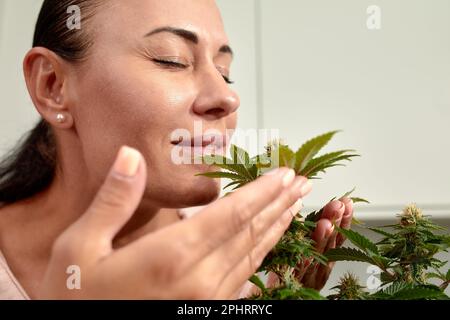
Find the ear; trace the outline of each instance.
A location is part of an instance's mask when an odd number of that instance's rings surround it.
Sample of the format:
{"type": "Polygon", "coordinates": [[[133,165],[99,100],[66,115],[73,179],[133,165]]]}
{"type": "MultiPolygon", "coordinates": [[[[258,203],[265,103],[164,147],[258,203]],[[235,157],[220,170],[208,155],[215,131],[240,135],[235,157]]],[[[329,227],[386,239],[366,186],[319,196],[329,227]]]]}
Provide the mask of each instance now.
{"type": "Polygon", "coordinates": [[[35,47],[30,50],[24,59],[23,66],[25,79],[30,96],[37,110],[45,120],[55,127],[63,129],[67,129],[73,127],[73,118],[65,104],[64,94],[67,74],[66,76],[64,69],[64,61],[53,52],[45,48],[39,47],[35,47]]]}

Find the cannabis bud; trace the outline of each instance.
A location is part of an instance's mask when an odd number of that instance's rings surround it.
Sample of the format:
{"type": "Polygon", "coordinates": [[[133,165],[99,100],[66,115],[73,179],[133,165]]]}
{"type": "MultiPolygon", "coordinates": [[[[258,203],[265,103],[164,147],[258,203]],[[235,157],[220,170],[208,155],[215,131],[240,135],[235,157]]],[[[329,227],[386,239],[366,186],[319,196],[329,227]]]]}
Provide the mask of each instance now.
{"type": "Polygon", "coordinates": [[[418,208],[415,204],[412,204],[404,208],[403,212],[400,216],[400,221],[401,225],[405,226],[416,225],[418,221],[422,219],[423,217],[422,210],[418,208]]]}
{"type": "Polygon", "coordinates": [[[348,272],[342,277],[341,277],[338,285],[332,288],[332,290],[338,290],[338,294],[331,295],[326,298],[333,300],[360,300],[366,298],[367,294],[363,289],[365,288],[359,284],[359,280],[356,276],[349,272],[348,272]]]}

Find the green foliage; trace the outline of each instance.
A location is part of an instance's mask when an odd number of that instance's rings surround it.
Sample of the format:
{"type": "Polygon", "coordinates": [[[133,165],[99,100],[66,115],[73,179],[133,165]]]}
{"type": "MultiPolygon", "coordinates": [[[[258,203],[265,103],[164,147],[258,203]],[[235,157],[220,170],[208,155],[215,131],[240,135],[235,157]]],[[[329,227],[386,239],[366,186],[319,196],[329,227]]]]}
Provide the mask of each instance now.
{"type": "MultiPolygon", "coordinates": [[[[344,275],[338,285],[332,289],[338,292],[327,298],[336,300],[351,299],[448,299],[443,290],[450,284],[450,271],[444,273],[439,270],[447,263],[436,258],[436,254],[447,250],[450,246],[450,235],[437,233],[446,230],[433,223],[422,214],[421,210],[414,206],[408,206],[399,217],[399,222],[393,225],[366,229],[384,237],[376,243],[355,231],[343,229],[336,226],[336,230],[349,240],[358,249],[345,247],[330,250],[324,255],[316,251],[311,235],[323,212],[323,208],[312,212],[304,218],[295,218],[281,239],[266,257],[258,271],[267,273],[272,272],[278,277],[279,285],[272,288],[266,288],[263,282],[255,275],[249,279],[260,289],[260,293],[249,299],[325,299],[317,291],[303,286],[295,276],[303,262],[308,260],[312,266],[333,261],[352,261],[365,262],[379,267],[382,271],[381,276],[382,286],[377,292],[370,294],[359,284],[357,278],[349,274],[344,275]],[[429,283],[429,279],[437,279],[442,282],[439,287],[429,283]]],[[[205,163],[214,165],[223,171],[208,172],[199,174],[210,178],[223,178],[232,180],[225,187],[235,190],[255,180],[261,175],[277,166],[284,166],[294,169],[297,175],[302,175],[312,179],[317,179],[320,173],[324,173],[330,168],[343,165],[359,155],[350,149],[335,151],[318,156],[322,148],[326,146],[338,131],[333,131],[307,141],[295,152],[286,145],[278,141],[268,144],[264,153],[251,158],[246,151],[232,144],[230,151],[232,159],[217,155],[201,157],[205,163]]],[[[370,203],[363,198],[351,197],[354,203],[370,203]]],[[[363,223],[354,218],[353,223],[364,227],[363,223]]],[[[350,197],[354,189],[342,197],[350,197]]]]}
{"type": "Polygon", "coordinates": [[[421,210],[414,205],[406,207],[398,217],[398,224],[376,228],[366,228],[384,237],[375,244],[354,231],[338,229],[341,234],[347,237],[349,241],[360,249],[344,248],[333,249],[327,252],[326,256],[329,261],[362,261],[378,266],[382,271],[381,277],[382,285],[381,289],[368,297],[370,299],[448,299],[443,290],[448,286],[450,271],[445,274],[439,270],[447,263],[436,258],[437,253],[448,251],[450,238],[448,234],[438,234],[446,229],[435,224],[422,214],[421,210]],[[439,287],[429,283],[429,279],[437,279],[443,281],[439,287]]]}
{"type": "MultiPolygon", "coordinates": [[[[302,286],[295,277],[291,273],[287,272],[283,276],[283,277],[280,285],[273,288],[264,288],[260,294],[257,294],[249,298],[251,300],[326,300],[320,293],[313,289],[302,286]]],[[[262,283],[261,279],[258,281],[262,283]]]]}
{"type": "MultiPolygon", "coordinates": [[[[212,178],[223,178],[232,180],[225,187],[225,189],[231,187],[235,190],[253,181],[266,172],[278,166],[284,166],[294,169],[297,175],[302,175],[311,179],[318,178],[319,173],[325,173],[327,169],[337,166],[342,166],[345,161],[349,161],[358,155],[352,150],[341,150],[321,155],[317,155],[338,131],[333,131],[312,139],[304,144],[295,152],[288,146],[278,141],[267,144],[264,153],[251,158],[246,151],[234,145],[230,148],[231,159],[218,155],[206,156],[202,157],[204,163],[215,165],[223,171],[207,172],[198,175],[212,178]]],[[[310,236],[315,227],[315,223],[322,213],[323,209],[316,211],[312,213],[305,219],[295,218],[288,229],[280,240],[264,260],[259,270],[267,273],[272,272],[278,276],[280,285],[275,288],[267,289],[256,275],[249,280],[261,289],[261,294],[254,299],[324,299],[318,292],[312,289],[303,287],[293,276],[297,271],[299,264],[306,259],[310,260],[312,265],[317,263],[326,264],[326,258],[315,249],[314,242],[310,236]]],[[[356,202],[366,200],[355,197],[356,202]]]]}
{"type": "Polygon", "coordinates": [[[343,150],[330,153],[315,157],[320,151],[331,139],[338,131],[333,131],[310,140],[304,144],[295,152],[286,145],[279,141],[273,142],[268,144],[264,153],[251,158],[246,151],[232,144],[230,150],[232,159],[218,155],[202,156],[204,163],[213,164],[226,171],[211,172],[198,174],[199,175],[214,178],[220,178],[231,179],[234,183],[234,190],[254,180],[267,171],[277,166],[284,166],[294,169],[298,175],[302,175],[310,179],[314,179],[318,178],[319,173],[325,173],[327,169],[337,166],[342,166],[345,161],[351,161],[351,159],[360,155],[354,153],[354,150],[343,150]]]}

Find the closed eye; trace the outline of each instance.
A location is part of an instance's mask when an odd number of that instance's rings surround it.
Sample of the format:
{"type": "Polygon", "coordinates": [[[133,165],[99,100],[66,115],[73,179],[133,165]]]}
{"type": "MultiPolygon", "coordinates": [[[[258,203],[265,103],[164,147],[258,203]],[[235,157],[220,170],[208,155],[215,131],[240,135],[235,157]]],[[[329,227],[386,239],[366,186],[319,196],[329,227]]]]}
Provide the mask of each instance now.
{"type": "Polygon", "coordinates": [[[189,67],[189,66],[182,63],[177,62],[169,60],[155,59],[153,59],[154,62],[163,66],[168,67],[172,67],[176,68],[185,69],[189,67]]]}
{"type": "MultiPolygon", "coordinates": [[[[177,62],[169,60],[157,59],[152,59],[154,62],[165,67],[173,68],[186,69],[190,66],[177,62]]],[[[229,76],[223,75],[222,76],[226,83],[230,84],[234,84],[234,81],[230,80],[229,76]]]]}

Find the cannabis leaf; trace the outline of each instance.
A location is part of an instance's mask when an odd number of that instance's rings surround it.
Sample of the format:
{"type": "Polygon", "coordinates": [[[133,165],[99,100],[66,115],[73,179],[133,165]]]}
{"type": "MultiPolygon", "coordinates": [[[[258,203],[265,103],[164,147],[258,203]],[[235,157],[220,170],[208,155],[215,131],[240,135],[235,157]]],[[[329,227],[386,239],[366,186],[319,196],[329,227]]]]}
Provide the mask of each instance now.
{"type": "Polygon", "coordinates": [[[257,287],[261,289],[261,290],[263,294],[266,290],[266,288],[262,280],[255,274],[254,276],[253,274],[249,280],[249,281],[256,285],[257,287]]]}
{"type": "Polygon", "coordinates": [[[342,161],[345,160],[351,160],[351,158],[360,156],[358,154],[348,153],[350,152],[354,152],[354,150],[342,150],[335,152],[329,153],[319,157],[310,160],[308,164],[302,169],[298,171],[301,175],[308,177],[310,179],[318,179],[317,175],[321,172],[325,172],[326,169],[337,166],[343,166],[342,161]]]}
{"type": "Polygon", "coordinates": [[[336,230],[343,235],[355,245],[365,252],[372,256],[375,255],[379,255],[379,252],[377,246],[367,238],[364,236],[352,230],[343,229],[336,226],[335,225],[336,230]]]}
{"type": "MultiPolygon", "coordinates": [[[[223,178],[233,180],[224,188],[233,187],[234,190],[256,179],[266,171],[275,165],[288,167],[294,169],[298,175],[302,175],[311,179],[318,179],[318,173],[323,173],[329,168],[337,166],[343,166],[343,161],[351,161],[352,158],[360,156],[350,149],[333,152],[314,158],[317,154],[331,139],[338,131],[333,131],[310,140],[295,152],[286,145],[279,142],[274,142],[267,145],[266,152],[251,158],[247,151],[235,145],[231,145],[230,149],[231,159],[218,155],[207,155],[200,157],[204,163],[216,166],[226,171],[208,172],[197,174],[197,176],[204,176],[212,178],[223,178]]],[[[363,199],[355,198],[355,201],[366,201],[363,199]]]]}
{"type": "Polygon", "coordinates": [[[338,131],[332,131],[319,136],[312,139],[308,141],[299,148],[295,155],[296,160],[295,163],[295,170],[299,175],[303,170],[313,158],[324,146],[328,144],[328,143],[338,131]]]}
{"type": "Polygon", "coordinates": [[[373,259],[365,253],[359,250],[352,248],[334,248],[336,249],[332,249],[328,250],[325,254],[325,257],[330,261],[353,261],[366,262],[371,264],[375,264],[373,259]]]}
{"type": "Polygon", "coordinates": [[[393,300],[407,300],[430,299],[444,299],[447,297],[443,293],[438,287],[430,285],[413,285],[405,283],[398,282],[393,284],[386,289],[379,293],[372,294],[372,298],[379,298],[393,300]]]}

